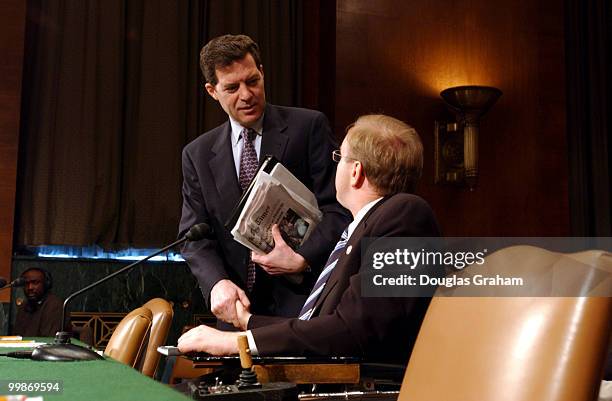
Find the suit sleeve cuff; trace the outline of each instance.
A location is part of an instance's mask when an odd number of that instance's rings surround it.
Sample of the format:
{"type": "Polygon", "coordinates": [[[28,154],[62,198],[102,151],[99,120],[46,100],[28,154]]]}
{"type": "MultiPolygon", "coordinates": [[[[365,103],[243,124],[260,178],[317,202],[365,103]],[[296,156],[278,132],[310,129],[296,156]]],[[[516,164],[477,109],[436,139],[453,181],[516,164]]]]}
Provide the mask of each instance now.
{"type": "Polygon", "coordinates": [[[259,355],[255,341],[253,336],[251,330],[247,330],[246,333],[249,347],[251,355],[253,356],[257,356],[259,355]]]}
{"type": "Polygon", "coordinates": [[[321,247],[314,247],[308,244],[308,240],[299,248],[295,252],[301,255],[305,259],[307,266],[304,270],[304,273],[313,273],[313,266],[319,269],[317,273],[319,272],[326,259],[329,255],[329,253],[321,252],[321,247]],[[323,256],[321,255],[326,254],[323,256]],[[325,258],[325,260],[322,259],[325,258]]]}

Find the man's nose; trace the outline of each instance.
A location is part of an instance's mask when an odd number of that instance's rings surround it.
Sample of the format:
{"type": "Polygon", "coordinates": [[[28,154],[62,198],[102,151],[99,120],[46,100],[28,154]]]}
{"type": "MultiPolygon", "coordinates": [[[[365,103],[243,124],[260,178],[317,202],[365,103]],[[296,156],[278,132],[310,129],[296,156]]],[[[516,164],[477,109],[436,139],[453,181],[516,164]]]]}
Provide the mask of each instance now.
{"type": "Polygon", "coordinates": [[[239,90],[239,94],[240,100],[247,101],[251,99],[253,95],[250,89],[247,85],[243,84],[241,84],[239,90]]]}

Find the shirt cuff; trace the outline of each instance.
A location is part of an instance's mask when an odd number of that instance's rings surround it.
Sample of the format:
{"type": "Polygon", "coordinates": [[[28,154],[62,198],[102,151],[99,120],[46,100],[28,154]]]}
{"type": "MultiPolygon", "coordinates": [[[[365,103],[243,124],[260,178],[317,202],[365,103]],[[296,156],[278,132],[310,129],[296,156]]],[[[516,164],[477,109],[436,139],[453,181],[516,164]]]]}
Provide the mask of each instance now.
{"type": "Polygon", "coordinates": [[[259,355],[255,341],[253,336],[251,330],[247,330],[246,333],[249,347],[251,355],[253,356],[257,356],[259,355]]]}

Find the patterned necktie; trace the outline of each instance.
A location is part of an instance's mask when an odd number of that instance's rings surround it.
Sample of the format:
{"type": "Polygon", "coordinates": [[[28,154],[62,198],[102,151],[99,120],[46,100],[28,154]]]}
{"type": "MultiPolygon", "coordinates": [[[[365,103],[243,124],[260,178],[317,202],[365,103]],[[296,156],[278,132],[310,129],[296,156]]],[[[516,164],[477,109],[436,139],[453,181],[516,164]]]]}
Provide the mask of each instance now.
{"type": "Polygon", "coordinates": [[[319,276],[310,294],[304,304],[299,314],[299,320],[309,320],[314,310],[314,306],[324,288],[326,283],[338,261],[346,246],[348,238],[348,227],[342,234],[339,242],[335,246],[327,261],[323,270],[319,276]]]}
{"type": "MultiPolygon", "coordinates": [[[[243,192],[246,190],[257,171],[258,167],[258,160],[256,151],[254,145],[254,141],[257,135],[257,132],[251,129],[244,128],[241,133],[241,136],[243,140],[243,146],[240,160],[239,181],[240,186],[243,192]]],[[[247,289],[250,293],[254,286],[256,274],[256,270],[255,263],[250,260],[250,257],[247,267],[247,289]]]]}
{"type": "Polygon", "coordinates": [[[244,128],[241,133],[241,137],[243,140],[243,146],[240,159],[239,182],[241,188],[243,192],[246,190],[250,182],[256,174],[258,167],[258,160],[256,151],[254,145],[254,141],[257,135],[257,132],[251,129],[244,128]]]}

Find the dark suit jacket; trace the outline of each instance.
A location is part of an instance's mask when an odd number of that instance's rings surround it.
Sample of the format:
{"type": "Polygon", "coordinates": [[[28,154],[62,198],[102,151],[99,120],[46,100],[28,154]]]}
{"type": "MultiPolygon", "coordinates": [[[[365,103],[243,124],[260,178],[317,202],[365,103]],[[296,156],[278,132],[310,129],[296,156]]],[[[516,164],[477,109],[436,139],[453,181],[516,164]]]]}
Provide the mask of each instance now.
{"type": "Polygon", "coordinates": [[[26,298],[23,304],[17,307],[17,313],[13,330],[13,334],[28,337],[55,337],[56,332],[61,331],[61,326],[60,321],[62,317],[63,301],[52,293],[48,292],[40,305],[36,305],[34,309],[30,309],[26,298]]]}
{"type": "Polygon", "coordinates": [[[309,321],[253,315],[248,322],[260,355],[313,355],[360,356],[368,359],[406,362],[429,302],[429,298],[366,298],[361,296],[361,239],[365,237],[428,237],[439,236],[439,230],[431,209],[423,199],[411,194],[397,194],[383,199],[370,210],[356,228],[347,244],[347,250],[351,247],[350,253],[341,256],[316,304],[313,316],[309,321]]]}
{"type": "MultiPolygon", "coordinates": [[[[252,310],[268,314],[295,317],[339,235],[350,220],[348,212],[337,203],[335,196],[335,166],[331,158],[331,152],[335,148],[328,122],[322,113],[310,110],[267,105],[264,116],[260,163],[266,155],[273,155],[315,194],[320,208],[324,213],[322,221],[309,238],[298,251],[313,269],[310,279],[299,285],[293,284],[281,276],[271,276],[258,268],[254,294],[250,295],[252,310]]],[[[198,281],[207,302],[212,288],[220,279],[229,279],[242,288],[246,287],[247,264],[250,252],[247,248],[236,242],[224,225],[241,195],[231,148],[231,126],[229,121],[200,136],[185,147],[182,154],[183,177],[183,204],[179,235],[183,235],[192,225],[202,222],[210,224],[215,234],[215,239],[188,243],[182,248],[182,254],[198,281]]]]}

